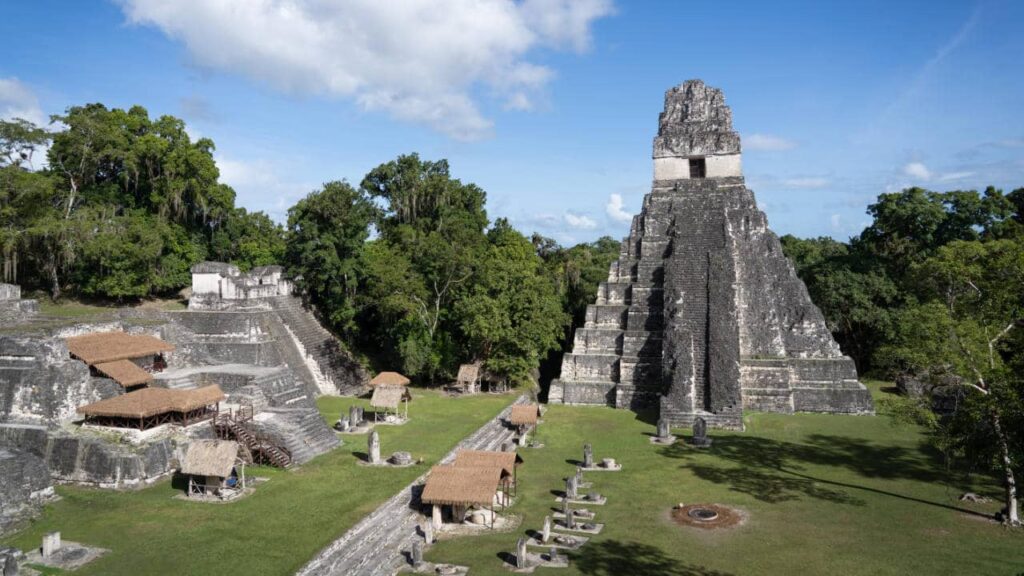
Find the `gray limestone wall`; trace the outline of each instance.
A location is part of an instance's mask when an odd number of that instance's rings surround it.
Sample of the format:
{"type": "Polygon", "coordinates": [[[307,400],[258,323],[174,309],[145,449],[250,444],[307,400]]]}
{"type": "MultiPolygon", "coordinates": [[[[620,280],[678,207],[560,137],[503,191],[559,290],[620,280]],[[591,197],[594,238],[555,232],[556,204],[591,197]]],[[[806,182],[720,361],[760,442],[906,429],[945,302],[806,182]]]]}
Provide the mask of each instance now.
{"type": "Polygon", "coordinates": [[[13,336],[0,336],[0,421],[24,421],[42,423],[54,423],[75,419],[78,406],[110,397],[115,391],[109,383],[90,378],[89,371],[84,363],[72,359],[62,338],[37,338],[13,336]]]}
{"type": "Polygon", "coordinates": [[[112,442],[107,439],[79,434],[72,434],[58,430],[49,430],[40,426],[7,424],[0,426],[0,446],[27,452],[41,459],[46,465],[53,480],[62,483],[70,483],[107,488],[124,489],[141,487],[166,476],[178,466],[179,456],[176,442],[168,438],[159,439],[136,446],[112,442]]]}
{"type": "Polygon", "coordinates": [[[16,529],[39,513],[43,503],[54,495],[48,470],[44,461],[36,455],[19,450],[7,448],[0,448],[0,501],[0,537],[16,529]]]}

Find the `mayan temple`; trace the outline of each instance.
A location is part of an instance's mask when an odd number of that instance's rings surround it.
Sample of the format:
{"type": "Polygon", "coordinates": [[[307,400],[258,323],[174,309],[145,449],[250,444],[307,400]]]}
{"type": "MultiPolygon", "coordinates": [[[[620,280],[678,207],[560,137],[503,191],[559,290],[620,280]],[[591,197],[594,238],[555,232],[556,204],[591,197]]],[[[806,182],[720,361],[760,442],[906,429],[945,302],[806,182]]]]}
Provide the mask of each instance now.
{"type": "Polygon", "coordinates": [[[576,330],[573,352],[564,356],[560,378],[551,384],[550,403],[609,405],[626,409],[658,404],[661,415],[675,426],[689,425],[699,415],[716,427],[742,428],[742,411],[868,413],[874,411],[868,390],[859,382],[853,361],[842,353],[768,225],[742,175],[740,135],[732,129],[731,113],[721,91],[692,79],[667,91],[653,148],[654,182],[622,245],[620,257],[610,268],[608,281],[599,286],[596,303],[588,307],[585,325],[576,330]]]}

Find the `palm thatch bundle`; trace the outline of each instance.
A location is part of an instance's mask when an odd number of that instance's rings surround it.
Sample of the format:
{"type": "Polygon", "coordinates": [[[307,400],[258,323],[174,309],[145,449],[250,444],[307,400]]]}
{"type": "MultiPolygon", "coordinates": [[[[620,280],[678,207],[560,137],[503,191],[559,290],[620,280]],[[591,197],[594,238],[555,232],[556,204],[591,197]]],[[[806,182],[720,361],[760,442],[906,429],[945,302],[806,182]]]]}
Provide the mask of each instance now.
{"type": "Polygon", "coordinates": [[[218,385],[211,385],[202,388],[189,390],[176,390],[160,388],[146,388],[79,407],[77,412],[86,416],[99,416],[121,418],[145,418],[170,412],[186,413],[216,404],[225,399],[225,395],[218,385]]]}
{"type": "Polygon", "coordinates": [[[190,443],[180,469],[181,473],[190,475],[225,478],[230,476],[236,462],[239,448],[239,444],[235,441],[219,440],[200,440],[190,443]]]}
{"type": "Polygon", "coordinates": [[[174,350],[176,348],[171,344],[149,335],[134,335],[119,331],[97,332],[66,338],[66,343],[71,354],[89,365],[93,365],[121,360],[150,356],[174,350]]]}
{"type": "Polygon", "coordinates": [[[426,504],[463,506],[474,505],[491,506],[501,483],[502,469],[494,467],[485,467],[435,466],[430,472],[420,500],[426,504]]]}

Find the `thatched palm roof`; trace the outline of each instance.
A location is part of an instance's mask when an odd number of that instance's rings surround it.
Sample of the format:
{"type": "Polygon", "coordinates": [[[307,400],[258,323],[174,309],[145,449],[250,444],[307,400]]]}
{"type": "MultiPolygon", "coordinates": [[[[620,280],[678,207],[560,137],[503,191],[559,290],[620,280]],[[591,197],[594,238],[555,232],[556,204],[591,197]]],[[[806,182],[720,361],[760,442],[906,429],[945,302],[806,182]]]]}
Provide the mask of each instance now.
{"type": "Polygon", "coordinates": [[[458,370],[457,379],[457,383],[462,384],[470,384],[479,380],[481,365],[478,363],[474,363],[470,364],[462,364],[458,370]]]}
{"type": "Polygon", "coordinates": [[[388,386],[405,386],[411,383],[408,378],[397,372],[389,371],[384,371],[376,375],[370,382],[370,386],[377,386],[381,385],[388,386]]]}
{"type": "Polygon", "coordinates": [[[459,467],[482,468],[497,468],[502,470],[504,474],[509,475],[513,474],[515,466],[523,462],[522,458],[515,452],[459,450],[454,461],[454,466],[459,467]]]}
{"type": "Polygon", "coordinates": [[[90,365],[148,356],[175,350],[174,346],[157,338],[147,335],[134,335],[119,331],[91,333],[67,338],[66,342],[69,350],[72,355],[90,365]]]}
{"type": "Polygon", "coordinates": [[[493,467],[483,468],[449,466],[436,466],[431,470],[420,500],[426,504],[451,505],[491,505],[498,490],[502,475],[502,469],[493,467]]]}
{"type": "Polygon", "coordinates": [[[218,385],[211,385],[202,388],[189,390],[176,390],[161,388],[146,388],[83,406],[76,409],[79,413],[88,416],[97,416],[131,418],[143,418],[170,412],[183,413],[216,404],[226,397],[218,385]]]}
{"type": "Polygon", "coordinates": [[[94,365],[95,368],[120,384],[124,387],[128,387],[147,383],[153,380],[153,376],[129,360],[116,360],[118,361],[100,363],[94,365]]]}
{"type": "Polygon", "coordinates": [[[402,400],[411,400],[411,394],[405,386],[391,386],[381,385],[374,388],[372,396],[370,401],[370,405],[375,408],[397,408],[402,400]]]}
{"type": "Polygon", "coordinates": [[[530,404],[526,405],[513,405],[509,417],[509,422],[514,425],[535,425],[539,419],[540,413],[540,406],[537,404],[530,404]]]}
{"type": "Polygon", "coordinates": [[[185,474],[203,476],[212,476],[224,478],[229,476],[236,462],[239,446],[236,441],[216,440],[196,440],[189,445],[180,469],[181,473],[185,474]]]}

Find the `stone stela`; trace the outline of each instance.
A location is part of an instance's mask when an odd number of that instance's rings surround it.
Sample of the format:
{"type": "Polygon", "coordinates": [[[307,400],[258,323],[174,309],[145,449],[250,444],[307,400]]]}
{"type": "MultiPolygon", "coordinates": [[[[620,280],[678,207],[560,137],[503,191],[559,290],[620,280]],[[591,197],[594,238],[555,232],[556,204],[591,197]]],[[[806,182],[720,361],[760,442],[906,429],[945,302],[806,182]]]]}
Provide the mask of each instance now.
{"type": "Polygon", "coordinates": [[[852,359],[843,355],[782,249],[743,179],[740,136],[732,127],[732,114],[721,91],[691,79],[667,91],[653,148],[654,176],[651,192],[645,196],[641,213],[633,218],[629,237],[623,241],[619,259],[610,266],[608,281],[600,283],[596,302],[587,309],[585,324],[575,331],[573,351],[563,357],[560,378],[551,383],[550,403],[610,405],[621,408],[659,407],[661,418],[670,426],[690,426],[699,415],[711,426],[741,429],[743,409],[774,412],[874,413],[870,393],[859,381],[852,359]]]}
{"type": "Polygon", "coordinates": [[[380,464],[381,462],[380,450],[381,450],[379,434],[376,430],[372,430],[368,438],[368,456],[370,464],[380,464]]]}

